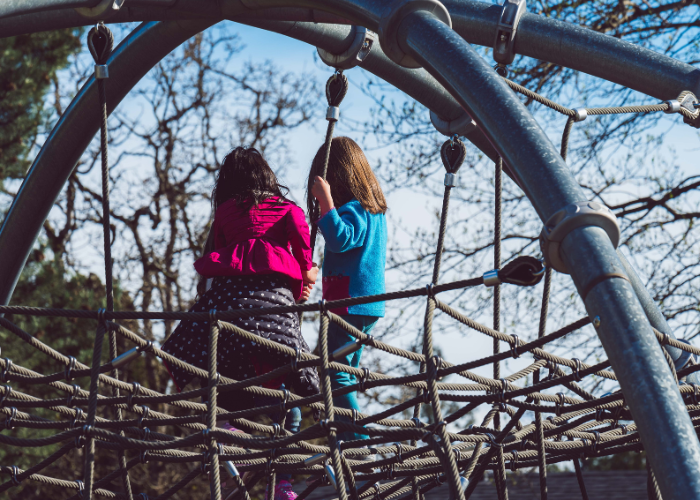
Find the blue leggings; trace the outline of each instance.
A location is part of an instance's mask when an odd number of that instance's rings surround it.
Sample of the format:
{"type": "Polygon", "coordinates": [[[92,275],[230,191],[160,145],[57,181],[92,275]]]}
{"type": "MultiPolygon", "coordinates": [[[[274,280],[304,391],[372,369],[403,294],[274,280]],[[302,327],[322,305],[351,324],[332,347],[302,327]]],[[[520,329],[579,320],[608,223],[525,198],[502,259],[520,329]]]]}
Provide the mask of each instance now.
{"type": "MultiPolygon", "coordinates": [[[[329,326],[328,337],[329,355],[335,350],[356,339],[335,323],[331,322],[329,326]]],[[[343,316],[344,320],[365,334],[369,334],[375,325],[379,318],[374,316],[354,315],[343,316]]],[[[357,380],[355,376],[342,371],[330,370],[331,386],[333,390],[357,384],[357,380]]],[[[355,391],[341,396],[334,397],[334,405],[342,408],[360,411],[355,391]]],[[[343,358],[338,359],[338,362],[358,369],[364,345],[358,350],[343,358]]],[[[338,436],[338,440],[347,441],[367,439],[368,435],[351,432],[341,432],[338,436]]],[[[350,418],[339,416],[338,420],[352,422],[350,418]]]]}

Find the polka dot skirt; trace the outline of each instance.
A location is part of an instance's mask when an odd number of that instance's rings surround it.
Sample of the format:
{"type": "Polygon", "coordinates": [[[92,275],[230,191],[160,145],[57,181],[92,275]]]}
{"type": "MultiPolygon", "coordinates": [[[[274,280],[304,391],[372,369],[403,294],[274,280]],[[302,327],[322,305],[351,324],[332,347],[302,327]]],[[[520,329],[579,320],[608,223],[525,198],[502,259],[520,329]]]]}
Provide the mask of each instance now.
{"type": "MultiPolygon", "coordinates": [[[[294,299],[285,276],[276,274],[264,275],[218,277],[214,279],[211,287],[198,301],[190,311],[205,312],[214,309],[221,311],[295,305],[294,299]]],[[[256,376],[254,361],[269,366],[276,367],[289,363],[292,359],[274,349],[264,347],[221,329],[217,349],[219,374],[239,381],[256,376]]],[[[301,334],[297,313],[280,314],[273,314],[243,317],[230,322],[263,338],[309,353],[309,348],[301,334]]],[[[182,321],[168,338],[162,348],[166,352],[199,368],[208,369],[208,355],[209,323],[205,321],[182,321]]],[[[302,397],[319,393],[319,377],[315,368],[305,368],[289,374],[284,382],[286,386],[302,397]]],[[[168,366],[178,390],[183,388],[195,377],[176,367],[168,366]]]]}

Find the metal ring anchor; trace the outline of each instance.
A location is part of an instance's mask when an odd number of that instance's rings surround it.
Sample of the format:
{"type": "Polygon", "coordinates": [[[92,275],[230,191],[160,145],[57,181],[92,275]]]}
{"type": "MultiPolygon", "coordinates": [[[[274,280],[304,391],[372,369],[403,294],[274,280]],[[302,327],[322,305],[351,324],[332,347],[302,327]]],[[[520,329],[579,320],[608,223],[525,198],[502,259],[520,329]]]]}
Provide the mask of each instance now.
{"type": "Polygon", "coordinates": [[[593,201],[585,201],[570,204],[555,213],[546,221],[539,237],[541,251],[548,266],[564,274],[569,274],[568,268],[561,258],[559,252],[561,243],[571,231],[580,227],[589,226],[599,227],[606,232],[616,249],[620,240],[620,229],[615,216],[612,211],[603,204],[593,201]]]}
{"type": "Polygon", "coordinates": [[[333,67],[340,70],[347,70],[360,65],[370,53],[373,46],[377,38],[377,34],[361,26],[352,26],[352,33],[355,37],[349,48],[340,54],[334,54],[319,47],[317,49],[318,54],[322,62],[329,66],[333,67]]]}
{"type": "Polygon", "coordinates": [[[403,20],[411,13],[423,10],[429,12],[441,21],[451,28],[452,24],[448,10],[437,0],[395,0],[386,3],[379,24],[379,40],[384,53],[394,62],[406,68],[417,68],[421,66],[414,58],[403,50],[399,41],[399,28],[403,20]]]}
{"type": "Polygon", "coordinates": [[[517,30],[520,21],[523,15],[526,11],[526,0],[506,0],[503,5],[499,21],[497,27],[493,48],[493,58],[501,68],[513,62],[515,55],[514,47],[517,30]]]}

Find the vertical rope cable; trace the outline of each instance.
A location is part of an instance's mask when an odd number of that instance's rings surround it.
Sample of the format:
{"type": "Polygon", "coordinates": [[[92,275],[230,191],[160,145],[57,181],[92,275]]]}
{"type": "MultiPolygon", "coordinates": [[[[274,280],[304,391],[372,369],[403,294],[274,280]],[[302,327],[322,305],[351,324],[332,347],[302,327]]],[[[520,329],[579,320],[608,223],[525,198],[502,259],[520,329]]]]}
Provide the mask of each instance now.
{"type": "Polygon", "coordinates": [[[574,123],[574,116],[569,116],[564,129],[562,137],[560,155],[565,162],[567,158],[568,148],[568,144],[571,130],[574,123]]]}
{"type": "MultiPolygon", "coordinates": [[[[324,157],[323,168],[321,177],[325,180],[327,175],[328,166],[333,135],[336,122],[338,121],[339,115],[334,112],[341,103],[347,93],[349,85],[347,78],[340,69],[339,70],[330,77],[326,84],[326,96],[328,104],[327,118],[328,123],[324,145],[324,157]]],[[[308,214],[312,221],[312,225],[310,239],[311,252],[313,257],[318,230],[318,226],[316,218],[317,214],[308,214]]]]}
{"type": "MultiPolygon", "coordinates": [[[[499,269],[501,265],[501,236],[502,214],[502,158],[499,157],[495,164],[495,181],[494,189],[495,193],[494,208],[494,269],[499,269]]],[[[505,481],[506,477],[504,456],[502,448],[499,448],[497,455],[498,457],[498,466],[495,478],[498,495],[500,500],[508,500],[508,495],[505,481]]],[[[501,292],[500,285],[496,284],[493,288],[493,326],[494,330],[500,331],[500,320],[501,292]]],[[[501,376],[500,367],[500,362],[496,361],[493,365],[493,376],[495,380],[500,380],[501,376]]],[[[500,431],[500,413],[496,412],[494,419],[494,428],[497,432],[500,431]]],[[[493,353],[497,355],[500,351],[500,341],[494,337],[493,342],[493,353]]]]}
{"type": "MultiPolygon", "coordinates": [[[[535,411],[535,418],[539,468],[540,500],[547,500],[548,494],[547,482],[546,459],[545,441],[543,432],[542,415],[540,411],[535,411]]],[[[551,268],[546,268],[540,318],[538,334],[538,338],[542,338],[545,334],[551,286],[551,281],[552,273],[551,268]]],[[[537,384],[540,380],[540,368],[533,373],[533,384],[537,384]]],[[[541,404],[539,399],[534,402],[538,406],[541,404]]]]}
{"type": "MultiPolygon", "coordinates": [[[[95,62],[95,76],[98,88],[101,115],[100,128],[102,199],[102,216],[106,298],[106,310],[110,312],[114,311],[113,275],[113,265],[111,253],[111,237],[109,191],[108,125],[107,99],[106,92],[106,80],[109,76],[106,63],[112,51],[114,42],[113,33],[101,22],[99,25],[91,29],[88,35],[88,47],[95,62]]],[[[122,486],[129,500],[133,500],[133,495],[128,474],[125,454],[123,450],[119,450],[117,455],[121,474],[122,486]]],[[[109,342],[109,351],[110,361],[118,356],[116,333],[110,328],[108,332],[109,342]]],[[[122,420],[121,408],[116,407],[115,412],[115,417],[118,422],[122,420]]],[[[112,387],[112,395],[120,398],[120,390],[116,387],[112,387]]],[[[114,379],[119,380],[119,370],[113,369],[111,375],[114,379]]],[[[125,436],[124,431],[120,430],[118,435],[125,436]]]]}
{"type": "Polygon", "coordinates": [[[435,300],[429,292],[424,333],[424,346],[428,376],[427,380],[428,392],[433,410],[435,424],[434,435],[440,439],[436,446],[441,447],[447,463],[443,463],[445,474],[449,480],[448,484],[450,489],[451,498],[458,500],[465,500],[464,493],[462,489],[456,460],[442,415],[440,400],[437,387],[438,365],[439,358],[433,355],[432,328],[432,322],[435,306],[435,300]]]}
{"type": "Polygon", "coordinates": [[[210,329],[208,355],[208,390],[207,413],[207,429],[204,430],[205,435],[209,437],[208,449],[210,464],[210,490],[211,500],[222,500],[219,464],[218,447],[215,437],[211,433],[216,427],[216,414],[219,376],[217,368],[219,325],[217,318],[217,311],[214,309],[210,311],[210,329]]]}
{"type": "Polygon", "coordinates": [[[340,454],[338,447],[336,431],[331,425],[334,420],[334,409],[329,369],[328,338],[328,334],[329,318],[324,306],[320,316],[319,341],[319,347],[321,359],[321,386],[324,402],[324,407],[326,422],[329,445],[331,452],[331,460],[335,472],[338,491],[337,492],[341,500],[348,500],[340,454]]]}
{"type": "Polygon", "coordinates": [[[648,500],[663,500],[661,494],[658,483],[652,469],[649,461],[647,460],[646,466],[647,470],[647,488],[648,500]]]}
{"type": "Polygon", "coordinates": [[[574,464],[577,479],[580,490],[582,496],[582,500],[589,500],[586,489],[583,477],[580,463],[578,458],[574,458],[573,462],[574,464]]]}
{"type": "MultiPolygon", "coordinates": [[[[443,143],[441,147],[441,159],[446,172],[444,193],[434,265],[431,284],[438,284],[441,264],[441,259],[444,249],[444,245],[449,208],[449,202],[451,189],[455,184],[455,176],[464,161],[466,154],[466,146],[455,136],[443,143]]],[[[423,347],[423,354],[426,360],[432,356],[432,322],[434,311],[434,301],[429,296],[424,320],[425,328],[423,347]],[[430,344],[429,349],[425,341],[429,338],[430,344]]],[[[417,481],[414,477],[412,481],[412,487],[414,500],[421,500],[417,481]]],[[[421,405],[419,401],[414,408],[413,418],[419,420],[421,405]]],[[[425,363],[420,363],[419,373],[424,373],[427,367],[425,363]]],[[[422,394],[423,390],[417,390],[418,397],[422,394]]],[[[455,469],[458,477],[458,468],[455,461],[455,469]]],[[[436,423],[443,419],[436,416],[436,423]]],[[[459,477],[456,478],[458,489],[459,487],[459,477]]],[[[415,441],[411,441],[412,446],[416,445],[415,441]]],[[[452,455],[451,448],[448,453],[452,455]]]]}
{"type": "Polygon", "coordinates": [[[104,317],[105,309],[100,309],[99,314],[99,320],[96,332],[91,369],[89,396],[88,397],[88,412],[84,429],[87,439],[85,458],[84,478],[83,480],[87,496],[87,500],[92,500],[93,496],[93,489],[95,458],[95,444],[94,439],[90,434],[90,429],[95,425],[98,395],[99,379],[102,351],[104,337],[106,330],[106,323],[104,317]]]}

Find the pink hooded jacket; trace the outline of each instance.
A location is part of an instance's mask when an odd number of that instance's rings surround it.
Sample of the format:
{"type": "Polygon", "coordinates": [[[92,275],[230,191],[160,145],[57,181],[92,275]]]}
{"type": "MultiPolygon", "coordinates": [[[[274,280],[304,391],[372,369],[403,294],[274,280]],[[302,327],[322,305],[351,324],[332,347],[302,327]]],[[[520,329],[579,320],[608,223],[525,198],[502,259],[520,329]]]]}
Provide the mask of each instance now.
{"type": "Polygon", "coordinates": [[[229,200],[218,207],[212,229],[214,233],[214,251],[197,260],[194,264],[196,271],[201,275],[208,278],[221,276],[281,273],[290,278],[290,287],[296,300],[301,296],[303,285],[301,272],[313,268],[309,229],[303,210],[296,205],[286,200],[279,202],[274,196],[247,210],[242,210],[234,200],[229,200]]]}

